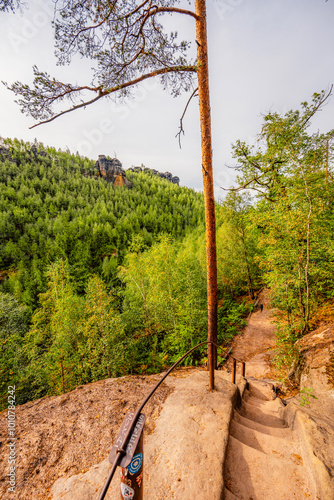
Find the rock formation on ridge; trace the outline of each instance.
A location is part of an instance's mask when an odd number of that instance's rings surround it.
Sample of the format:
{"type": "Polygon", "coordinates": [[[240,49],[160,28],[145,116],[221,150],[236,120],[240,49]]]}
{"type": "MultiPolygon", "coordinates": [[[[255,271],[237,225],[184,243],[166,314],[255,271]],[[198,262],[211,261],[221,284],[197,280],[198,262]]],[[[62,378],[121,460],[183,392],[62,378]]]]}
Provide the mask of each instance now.
{"type": "Polygon", "coordinates": [[[95,164],[96,177],[101,177],[109,183],[111,183],[115,186],[126,186],[131,189],[132,183],[126,178],[126,174],[124,170],[120,161],[116,158],[112,159],[107,159],[105,155],[99,155],[98,159],[95,164]]]}
{"type": "Polygon", "coordinates": [[[135,166],[128,169],[127,168],[128,171],[137,172],[150,172],[163,178],[175,184],[179,185],[180,180],[178,176],[174,176],[169,172],[162,173],[154,169],[151,169],[142,165],[143,166],[135,166]]]}

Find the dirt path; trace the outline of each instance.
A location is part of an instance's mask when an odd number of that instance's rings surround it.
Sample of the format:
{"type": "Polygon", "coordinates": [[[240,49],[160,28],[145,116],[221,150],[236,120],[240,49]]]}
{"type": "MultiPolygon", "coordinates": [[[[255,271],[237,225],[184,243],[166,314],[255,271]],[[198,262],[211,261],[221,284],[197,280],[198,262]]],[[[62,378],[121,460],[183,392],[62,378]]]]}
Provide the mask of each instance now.
{"type": "MultiPolygon", "coordinates": [[[[265,290],[259,294],[258,308],[251,316],[243,333],[235,338],[232,345],[232,355],[238,360],[246,362],[247,389],[244,393],[241,403],[236,406],[231,424],[226,460],[224,470],[225,500],[250,499],[301,500],[305,498],[321,498],[316,495],[313,483],[309,481],[310,471],[303,459],[302,447],[297,431],[289,426],[284,414],[284,406],[280,399],[276,397],[276,383],[272,383],[267,379],[276,380],[275,372],[272,366],[272,360],[275,353],[275,338],[276,328],[273,322],[273,316],[269,304],[269,292],[265,290]]],[[[232,360],[227,363],[226,369],[230,371],[232,360]]],[[[241,364],[237,363],[238,373],[241,369],[241,364]]]]}
{"type": "MultiPolygon", "coordinates": [[[[268,290],[263,290],[259,296],[259,305],[257,309],[251,316],[243,333],[234,339],[232,345],[232,355],[237,359],[241,361],[246,361],[246,376],[252,376],[259,379],[266,378],[276,378],[271,365],[271,361],[275,353],[275,338],[276,326],[272,323],[273,317],[269,305],[269,295],[268,290]],[[261,313],[260,304],[264,305],[261,313]]],[[[231,371],[231,359],[226,364],[227,371],[231,371]]],[[[237,372],[240,373],[241,365],[237,364],[237,372]]]]}

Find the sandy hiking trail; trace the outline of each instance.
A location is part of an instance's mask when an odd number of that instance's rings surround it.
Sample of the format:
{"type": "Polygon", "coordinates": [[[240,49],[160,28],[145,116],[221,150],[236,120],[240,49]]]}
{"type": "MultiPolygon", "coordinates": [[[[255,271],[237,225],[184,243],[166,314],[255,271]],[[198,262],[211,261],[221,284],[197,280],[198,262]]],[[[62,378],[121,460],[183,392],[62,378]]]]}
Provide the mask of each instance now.
{"type": "MultiPolygon", "coordinates": [[[[232,356],[238,360],[246,362],[246,377],[252,376],[258,379],[267,378],[276,378],[272,366],[272,361],[275,354],[275,341],[276,327],[273,322],[274,318],[272,312],[269,308],[270,299],[268,290],[263,290],[259,295],[259,299],[257,308],[251,315],[245,328],[243,333],[235,337],[232,343],[232,356]],[[263,307],[262,313],[260,307],[261,303],[263,307]]],[[[223,369],[229,371],[231,370],[232,362],[229,358],[223,369]]],[[[241,366],[239,362],[237,365],[237,373],[241,374],[241,366]]]]}

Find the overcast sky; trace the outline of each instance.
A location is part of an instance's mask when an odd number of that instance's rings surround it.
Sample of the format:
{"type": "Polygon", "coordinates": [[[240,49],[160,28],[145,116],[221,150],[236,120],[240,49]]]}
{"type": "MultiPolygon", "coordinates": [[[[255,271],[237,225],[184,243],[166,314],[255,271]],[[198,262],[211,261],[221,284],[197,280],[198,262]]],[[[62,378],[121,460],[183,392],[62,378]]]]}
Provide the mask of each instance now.
{"type": "MultiPolygon", "coordinates": [[[[225,166],[233,164],[230,145],[239,139],[253,143],[262,123],[262,115],[270,110],[282,113],[298,107],[301,101],[310,100],[313,93],[328,88],[334,81],[334,0],[220,0],[207,0],[208,20],[211,100],[216,197],[224,195],[219,186],[229,187],[233,183],[234,173],[225,166]]],[[[175,99],[163,91],[158,81],[149,80],[138,88],[136,99],[117,106],[109,100],[102,100],[87,108],[61,117],[51,123],[29,130],[34,121],[21,113],[12,93],[0,85],[0,136],[32,141],[37,138],[46,145],[77,152],[95,160],[99,154],[117,156],[125,168],[142,164],[160,171],[168,171],[180,177],[182,185],[202,190],[198,100],[193,100],[184,122],[186,134],[183,138],[181,151],[175,136],[178,130],[180,116],[188,99],[186,93],[175,99]]],[[[32,64],[70,83],[90,84],[90,62],[78,60],[70,67],[60,67],[55,65],[51,24],[52,0],[25,0],[30,7],[21,14],[0,14],[0,34],[1,80],[32,83],[32,64]]],[[[313,128],[325,131],[334,128],[334,97],[313,122],[313,128]]],[[[179,32],[180,37],[194,41],[195,35],[193,19],[182,16],[179,32]]]]}

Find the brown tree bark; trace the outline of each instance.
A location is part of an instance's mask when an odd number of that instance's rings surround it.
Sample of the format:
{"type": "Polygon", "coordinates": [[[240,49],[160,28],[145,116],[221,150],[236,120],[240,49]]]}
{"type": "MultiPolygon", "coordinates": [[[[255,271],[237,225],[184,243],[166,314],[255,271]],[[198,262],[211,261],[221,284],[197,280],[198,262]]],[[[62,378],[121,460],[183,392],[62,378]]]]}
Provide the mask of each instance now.
{"type": "MultiPolygon", "coordinates": [[[[214,198],[212,156],[211,123],[211,118],[209,88],[208,59],[206,17],[206,4],[205,0],[195,0],[195,11],[198,17],[196,20],[196,33],[198,68],[198,88],[200,115],[202,158],[202,167],[205,207],[206,235],[207,279],[208,309],[208,342],[212,342],[217,343],[217,278],[216,245],[215,206],[214,198]]],[[[216,349],[213,344],[208,344],[208,364],[210,376],[210,389],[214,389],[214,370],[216,366],[216,349]]]]}

